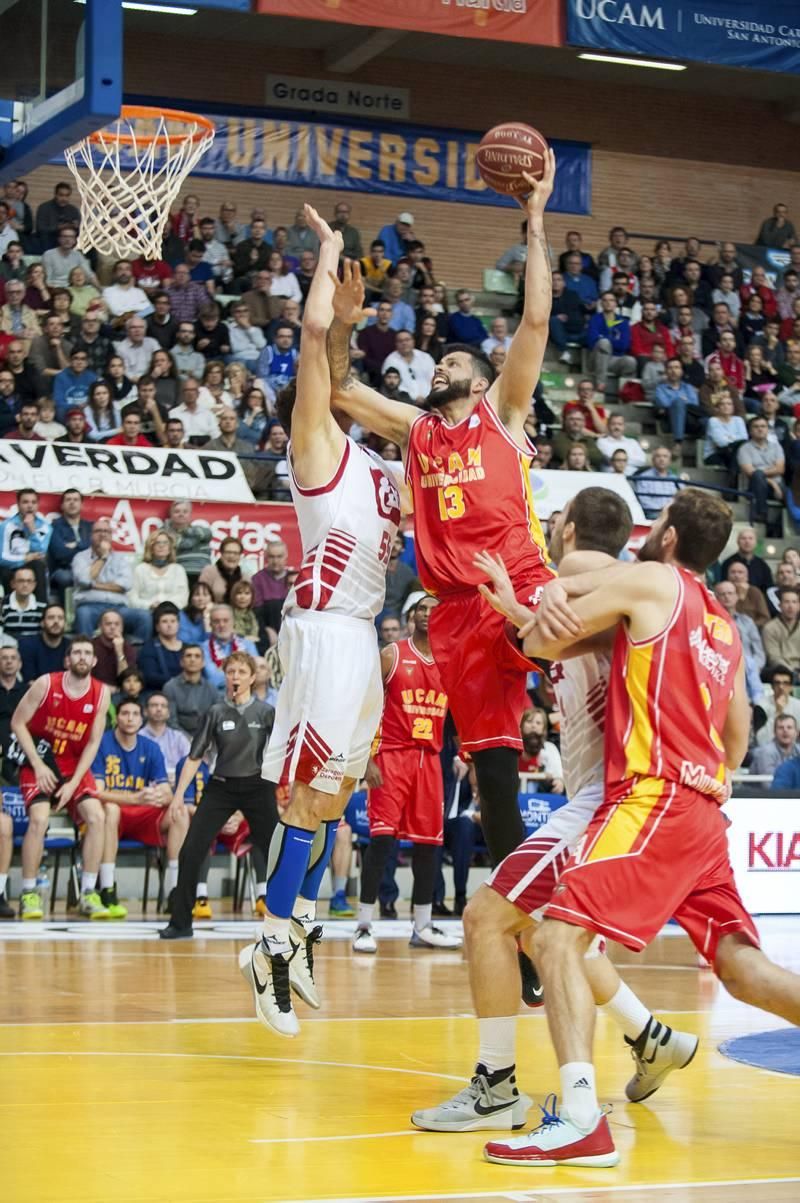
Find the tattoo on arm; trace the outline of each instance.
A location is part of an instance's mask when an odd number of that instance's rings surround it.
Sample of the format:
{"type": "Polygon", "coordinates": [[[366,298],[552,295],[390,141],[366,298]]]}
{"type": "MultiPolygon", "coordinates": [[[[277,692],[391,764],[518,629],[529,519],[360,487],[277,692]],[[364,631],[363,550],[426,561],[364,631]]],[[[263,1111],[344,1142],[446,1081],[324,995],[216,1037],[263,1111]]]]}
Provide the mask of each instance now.
{"type": "Polygon", "coordinates": [[[328,330],[326,343],[328,360],[331,377],[332,392],[347,385],[347,379],[350,373],[351,364],[350,353],[350,338],[351,328],[341,322],[338,318],[334,319],[328,330]]]}

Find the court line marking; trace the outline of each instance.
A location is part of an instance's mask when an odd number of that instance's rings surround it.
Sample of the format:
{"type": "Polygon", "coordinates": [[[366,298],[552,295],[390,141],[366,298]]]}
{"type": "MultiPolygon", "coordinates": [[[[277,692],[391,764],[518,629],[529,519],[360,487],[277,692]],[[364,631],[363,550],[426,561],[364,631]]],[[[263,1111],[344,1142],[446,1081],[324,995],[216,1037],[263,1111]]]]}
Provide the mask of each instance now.
{"type": "Polygon", "coordinates": [[[305,1200],[304,1203],[417,1203],[421,1200],[504,1199],[513,1200],[517,1203],[535,1203],[545,1197],[585,1195],[588,1200],[599,1194],[669,1191],[764,1185],[776,1185],[800,1182],[800,1177],[786,1177],[685,1182],[653,1183],[598,1186],[589,1185],[570,1187],[552,1186],[545,1184],[538,1190],[523,1189],[518,1192],[500,1188],[493,1191],[436,1193],[429,1191],[413,1195],[329,1197],[305,1200]]]}
{"type": "Polygon", "coordinates": [[[421,1130],[412,1128],[389,1132],[363,1133],[346,1135],[276,1138],[250,1139],[249,1143],[263,1145],[295,1143],[302,1143],[362,1140],[414,1135],[421,1130]]]}

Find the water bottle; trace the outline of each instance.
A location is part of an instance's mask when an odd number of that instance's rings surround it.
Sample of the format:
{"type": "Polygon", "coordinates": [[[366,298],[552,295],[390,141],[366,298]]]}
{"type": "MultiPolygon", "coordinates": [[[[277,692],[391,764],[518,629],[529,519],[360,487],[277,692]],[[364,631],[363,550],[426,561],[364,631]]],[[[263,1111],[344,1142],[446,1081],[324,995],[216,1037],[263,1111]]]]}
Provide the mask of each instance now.
{"type": "Polygon", "coordinates": [[[36,891],[44,901],[49,894],[50,886],[50,882],[47,861],[41,862],[37,876],[36,887],[36,891]]]}

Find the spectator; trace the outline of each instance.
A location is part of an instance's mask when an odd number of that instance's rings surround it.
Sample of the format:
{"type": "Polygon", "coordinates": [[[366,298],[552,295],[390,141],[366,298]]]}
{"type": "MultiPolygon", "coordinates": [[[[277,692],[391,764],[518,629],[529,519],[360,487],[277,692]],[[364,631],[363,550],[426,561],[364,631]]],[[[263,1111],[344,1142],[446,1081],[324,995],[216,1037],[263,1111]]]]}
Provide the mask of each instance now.
{"type": "Polygon", "coordinates": [[[792,692],[793,678],[791,670],[785,666],[779,664],[773,667],[769,676],[770,689],[764,692],[758,704],[765,718],[764,724],[756,729],[756,744],[760,746],[769,743],[774,731],[774,725],[777,717],[792,717],[800,727],[800,700],[794,697],[792,692]]]}
{"type": "Polygon", "coordinates": [[[221,541],[217,562],[205,566],[198,579],[198,583],[204,583],[208,585],[216,602],[229,603],[231,586],[239,580],[248,579],[250,574],[242,569],[243,546],[239,538],[227,537],[221,541]]]}
{"type": "Polygon", "coordinates": [[[15,709],[26,692],[26,687],[19,679],[21,660],[17,648],[12,646],[0,646],[0,759],[5,760],[12,739],[11,722],[15,709]]]}
{"type": "Polygon", "coordinates": [[[638,294],[639,283],[634,269],[635,259],[634,251],[627,247],[622,247],[618,253],[616,267],[607,266],[601,270],[599,278],[599,287],[601,291],[612,290],[615,281],[621,277],[624,282],[624,293],[633,298],[638,294]]]}
{"type": "MultiPolygon", "coordinates": [[[[437,318],[433,313],[427,313],[418,320],[414,338],[416,347],[420,352],[424,352],[432,358],[435,364],[439,362],[442,356],[445,345],[445,340],[439,336],[437,318]]],[[[493,355],[498,353],[505,357],[506,351],[500,346],[496,346],[490,354],[490,360],[493,355]]]]}
{"type": "Polygon", "coordinates": [[[686,433],[687,418],[694,418],[697,426],[703,426],[703,416],[700,408],[697,390],[683,380],[683,370],[681,362],[677,357],[673,357],[666,363],[666,380],[656,388],[655,400],[658,414],[667,414],[674,440],[674,453],[680,455],[682,451],[682,443],[686,433]]]}
{"type": "Polygon", "coordinates": [[[209,293],[205,284],[192,279],[189,264],[180,263],[175,266],[171,285],[165,290],[169,298],[171,312],[179,323],[188,323],[193,326],[198,319],[200,311],[209,302],[209,293]]]}
{"type": "Polygon", "coordinates": [[[112,530],[110,518],[100,518],[93,525],[89,548],[76,554],[73,560],[73,575],[75,583],[76,632],[83,635],[91,635],[103,613],[110,609],[118,610],[125,627],[141,642],[149,636],[151,627],[150,613],[128,606],[128,593],[133,578],[128,556],[112,550],[112,530]]]}
{"type": "Polygon", "coordinates": [[[18,340],[14,340],[7,345],[4,369],[10,372],[14,379],[14,392],[20,402],[24,400],[37,400],[42,392],[38,373],[29,360],[29,353],[25,344],[18,340]]]}
{"type": "Polygon", "coordinates": [[[59,441],[68,444],[85,444],[91,441],[88,436],[89,427],[83,410],[75,407],[67,411],[64,420],[66,432],[59,441]]]}
{"type": "Polygon", "coordinates": [[[400,640],[402,636],[402,631],[400,620],[394,616],[387,616],[379,622],[378,631],[378,636],[379,646],[383,648],[400,640]]]}
{"type": "Polygon", "coordinates": [[[396,278],[391,278],[386,281],[385,295],[392,307],[392,313],[389,324],[394,331],[403,330],[414,331],[416,323],[412,306],[402,299],[404,287],[402,281],[396,278]]]}
{"type": "Polygon", "coordinates": [[[586,449],[581,443],[575,443],[568,449],[566,458],[564,462],[561,466],[562,470],[571,471],[581,471],[590,472],[592,470],[588,463],[586,449]]]}
{"type": "Polygon", "coordinates": [[[190,240],[186,249],[185,264],[189,269],[190,279],[203,285],[209,296],[214,297],[216,289],[215,278],[212,266],[205,258],[206,245],[202,238],[198,237],[190,240]]]}
{"type": "Polygon", "coordinates": [[[0,437],[5,437],[7,433],[13,437],[17,430],[17,416],[22,404],[22,400],[15,390],[15,379],[12,372],[0,366],[0,437]]]}
{"type": "Polygon", "coordinates": [[[393,540],[387,572],[386,593],[384,609],[382,617],[393,617],[399,619],[404,607],[412,593],[421,591],[421,585],[412,568],[401,558],[405,547],[405,540],[402,534],[398,532],[393,540]]]}
{"type": "Polygon", "coordinates": [[[487,332],[481,320],[471,312],[474,299],[470,290],[462,289],[456,293],[457,310],[449,315],[447,336],[449,341],[459,343],[476,346],[480,346],[487,337],[487,332]]]}
{"type": "Polygon", "coordinates": [[[65,590],[73,585],[72,562],[77,553],[88,548],[91,540],[91,523],[82,517],[83,496],[78,489],[70,488],[63,493],[60,505],[60,517],[53,522],[47,553],[50,575],[50,584],[54,591],[63,599],[65,590]]]}
{"type": "Polygon", "coordinates": [[[237,206],[231,202],[225,202],[221,205],[219,216],[215,224],[215,237],[229,250],[245,237],[244,227],[237,219],[237,206]]]}
{"type": "Polygon", "coordinates": [[[651,454],[651,468],[639,469],[630,480],[647,519],[652,521],[659,517],[664,507],[670,503],[680,487],[678,479],[671,466],[671,451],[663,446],[657,446],[651,454]]]}
{"type": "Polygon", "coordinates": [[[372,383],[377,386],[380,382],[383,362],[395,351],[396,341],[396,331],[391,327],[392,305],[388,300],[381,300],[377,306],[376,320],[359,331],[356,337],[357,346],[363,353],[362,365],[372,383]]]}
{"type": "Polygon", "coordinates": [[[24,566],[32,569],[36,579],[36,596],[41,601],[47,601],[47,589],[46,557],[52,533],[51,524],[38,513],[39,499],[37,492],[29,487],[16,492],[17,511],[0,523],[0,582],[7,592],[15,569],[24,566]]]}
{"type": "MultiPolygon", "coordinates": [[[[233,408],[226,406],[219,413],[218,422],[220,433],[218,437],[209,441],[205,446],[207,450],[230,452],[237,455],[253,455],[255,446],[250,442],[240,437],[238,433],[239,423],[239,416],[233,408]]],[[[242,466],[246,476],[250,479],[250,470],[256,470],[258,466],[252,462],[244,462],[242,466]]]]}
{"type": "Polygon", "coordinates": [[[185,570],[176,561],[175,545],[170,535],[162,528],[151,533],[146,540],[142,561],[134,570],[132,584],[129,595],[129,604],[137,610],[154,612],[166,604],[175,604],[176,610],[188,603],[189,593],[188,582],[185,570]]]}
{"type": "Polygon", "coordinates": [[[757,747],[752,753],[749,766],[750,775],[773,778],[779,766],[789,761],[798,754],[797,744],[798,728],[796,720],[790,715],[784,714],[774,720],[773,729],[774,736],[772,740],[757,747]]]}
{"type": "MultiPolygon", "coordinates": [[[[784,363],[778,368],[778,381],[783,388],[779,396],[781,402],[794,407],[800,400],[800,340],[792,340],[787,344],[784,363]]],[[[11,348],[9,348],[9,360],[11,355],[11,348]]]]}
{"type": "Polygon", "coordinates": [[[401,259],[405,257],[408,242],[414,240],[414,221],[413,216],[408,210],[400,213],[394,223],[385,225],[379,232],[376,240],[383,243],[385,255],[393,266],[401,259]]]}
{"type": "Polygon", "coordinates": [[[744,418],[746,414],[746,410],[740,394],[734,387],[728,384],[719,361],[710,365],[706,381],[699,389],[699,399],[705,416],[709,418],[718,413],[720,401],[727,396],[732,402],[734,415],[744,418]]]}
{"type": "Polygon", "coordinates": [[[216,359],[224,360],[231,354],[230,337],[228,326],[220,320],[220,309],[216,303],[211,302],[201,307],[195,327],[195,349],[202,353],[207,360],[216,359]]]}
{"type": "Polygon", "coordinates": [[[796,680],[800,671],[800,590],[796,587],[782,587],[779,592],[779,616],[770,620],[763,626],[762,635],[768,666],[784,665],[790,668],[796,680]]]}
{"type": "Polygon", "coordinates": [[[16,239],[10,242],[0,258],[0,289],[10,281],[16,280],[26,284],[26,277],[27,271],[22,244],[16,239]]]}
{"type": "Polygon", "coordinates": [[[694,335],[685,335],[680,338],[678,344],[678,358],[680,359],[685,381],[699,390],[706,381],[706,373],[702,363],[697,357],[696,340],[694,335]]]}
{"type": "Polygon", "coordinates": [[[28,566],[20,566],[13,571],[10,582],[11,588],[4,597],[0,614],[0,625],[5,636],[18,641],[22,637],[35,635],[39,629],[45,605],[35,599],[36,577],[32,568],[28,566]]]}
{"type": "Polygon", "coordinates": [[[509,349],[512,339],[508,332],[508,323],[505,317],[500,316],[493,319],[490,325],[490,335],[481,343],[481,348],[484,354],[488,357],[493,349],[498,346],[502,347],[506,352],[509,349]]]}
{"type": "Polygon", "coordinates": [[[139,447],[151,448],[153,444],[142,432],[142,421],[140,412],[135,404],[130,404],[121,411],[121,432],[105,440],[106,444],[110,446],[139,447]]]}
{"type": "Polygon", "coordinates": [[[70,312],[75,317],[82,318],[89,309],[95,310],[105,314],[105,309],[102,302],[99,288],[94,284],[89,282],[82,267],[76,266],[71,269],[68,279],[68,290],[71,297],[70,312]]]}
{"type": "Polygon", "coordinates": [[[70,224],[77,228],[80,223],[80,211],[71,203],[72,187],[69,183],[59,182],[55,187],[52,199],[39,205],[36,214],[36,232],[45,248],[56,246],[56,236],[62,226],[70,224]]]}
{"type": "Polygon", "coordinates": [[[175,545],[176,563],[183,568],[189,581],[193,581],[210,562],[211,529],[206,523],[192,523],[192,503],[187,500],[178,500],[171,503],[168,519],[163,528],[175,545]]]}
{"type": "Polygon", "coordinates": [[[122,616],[116,609],[107,609],[100,614],[98,625],[98,633],[92,641],[97,663],[92,671],[96,678],[111,686],[115,686],[125,671],[135,668],[136,660],[136,649],[124,637],[122,616]]]}
{"type": "Polygon", "coordinates": [[[564,286],[566,291],[575,294],[579,299],[584,313],[588,316],[593,314],[597,307],[598,293],[596,278],[584,270],[583,257],[579,252],[572,252],[566,258],[564,268],[564,286]]]}
{"type": "Polygon", "coordinates": [[[766,597],[770,618],[776,617],[779,612],[779,590],[783,587],[797,587],[800,583],[796,566],[790,561],[782,560],[777,566],[775,574],[775,585],[769,587],[766,591],[766,597]]]}
{"type": "Polygon", "coordinates": [[[147,258],[143,255],[129,264],[135,285],[139,288],[154,305],[157,297],[166,295],[163,291],[172,281],[173,268],[162,258],[147,258]]]}
{"type": "Polygon", "coordinates": [[[584,341],[584,332],[585,320],[583,307],[577,294],[566,289],[564,277],[561,272],[552,272],[552,288],[553,292],[549,328],[549,336],[556,349],[561,352],[560,357],[561,362],[571,363],[571,357],[568,347],[569,343],[582,345],[584,341]]]}
{"type": "Polygon", "coordinates": [[[253,610],[254,592],[250,580],[240,580],[231,587],[230,594],[230,602],[234,620],[234,630],[237,635],[244,636],[256,644],[259,638],[259,621],[253,610]]]}
{"type": "Polygon", "coordinates": [[[741,313],[742,304],[738,289],[735,285],[733,274],[726,272],[721,276],[719,286],[714,289],[712,295],[713,308],[712,315],[718,305],[725,305],[731,322],[737,323],[741,313]]]}
{"type": "Polygon", "coordinates": [[[623,414],[612,414],[608,419],[608,432],[597,439],[597,447],[606,462],[604,466],[609,465],[613,468],[613,457],[619,452],[623,452],[626,457],[624,473],[629,476],[646,464],[645,452],[638,440],[625,436],[625,420],[623,414]]]}
{"type": "Polygon", "coordinates": [[[599,470],[603,462],[603,457],[598,449],[596,440],[586,432],[586,422],[583,410],[578,407],[568,412],[563,419],[563,429],[557,432],[552,440],[553,458],[560,465],[566,461],[570,448],[576,443],[581,444],[584,448],[592,468],[599,470]]]}
{"type": "Polygon", "coordinates": [[[198,222],[199,198],[193,194],[187,194],[182,201],[181,207],[176,214],[170,214],[169,225],[173,234],[185,244],[198,235],[198,222]]]}
{"type": "Polygon", "coordinates": [[[266,328],[280,308],[283,298],[279,295],[273,295],[273,271],[268,267],[253,273],[253,287],[244,292],[241,298],[241,303],[247,307],[252,323],[261,329],[266,328]]]}
{"type": "Polygon", "coordinates": [[[788,210],[786,204],[780,203],[774,206],[772,217],[766,219],[762,222],[755,240],[756,245],[779,249],[787,248],[797,241],[796,229],[788,218],[788,210]]]}
{"type": "Polygon", "coordinates": [[[180,673],[168,680],[163,688],[170,710],[169,723],[192,737],[201,725],[204,715],[218,699],[218,691],[203,677],[204,659],[202,647],[196,643],[188,643],[183,645],[180,655],[180,673]]]}
{"type": "Polygon", "coordinates": [[[210,620],[210,610],[214,603],[214,599],[209,585],[198,580],[192,587],[189,602],[180,614],[179,623],[179,636],[184,644],[191,642],[202,643],[207,639],[211,629],[210,620]]]}
{"type": "Polygon", "coordinates": [[[178,328],[178,323],[171,311],[171,303],[167,292],[159,291],[153,296],[153,311],[147,319],[146,332],[147,336],[155,340],[162,350],[169,350],[175,342],[178,328]]]}
{"type": "Polygon", "coordinates": [[[737,535],[737,551],[725,560],[722,565],[722,574],[726,577],[728,569],[732,563],[741,563],[745,565],[749,583],[765,593],[773,582],[772,573],[766,561],[756,554],[757,538],[756,532],[752,526],[747,526],[740,529],[737,535]]]}
{"type": "Polygon", "coordinates": [[[291,326],[293,333],[294,346],[299,350],[302,332],[301,311],[300,305],[295,301],[289,298],[277,298],[276,303],[280,304],[279,315],[271,320],[265,331],[265,336],[268,342],[273,339],[276,331],[280,326],[291,326]]]}
{"type": "Polygon", "coordinates": [[[415,404],[422,404],[429,395],[436,365],[432,357],[426,353],[415,348],[413,335],[406,331],[398,331],[395,336],[395,350],[387,356],[382,366],[382,374],[394,367],[399,374],[401,389],[409,394],[415,404]]]}
{"type": "Polygon", "coordinates": [[[299,355],[294,343],[294,332],[291,326],[282,324],[276,331],[273,345],[263,347],[256,364],[256,373],[276,394],[290,382],[296,374],[299,355]]]}
{"type": "Polygon", "coordinates": [[[238,302],[231,307],[231,318],[228,322],[230,349],[230,360],[239,361],[254,367],[266,345],[265,337],[261,329],[253,325],[248,307],[242,302],[238,302]]]}
{"type": "Polygon", "coordinates": [[[739,321],[739,328],[740,338],[746,348],[756,339],[761,340],[765,335],[766,319],[761,298],[758,294],[754,293],[748,297],[739,321]]]}
{"type": "Polygon", "coordinates": [[[607,433],[607,414],[604,406],[595,400],[594,387],[591,380],[585,379],[578,383],[578,400],[565,402],[562,412],[562,423],[570,412],[578,410],[583,414],[586,433],[598,437],[607,433]]]}
{"type": "MultiPolygon", "coordinates": [[[[381,379],[379,391],[381,395],[391,400],[397,401],[404,404],[415,404],[408,393],[401,389],[401,384],[399,371],[395,368],[391,368],[386,371],[381,379]]],[[[498,348],[494,354],[501,354],[498,348]]]]}
{"type": "Polygon", "coordinates": [[[184,381],[190,378],[197,380],[202,379],[206,366],[206,358],[194,348],[195,328],[193,321],[187,320],[181,320],[178,325],[176,336],[176,342],[170,352],[179,379],[184,381]]]}
{"type": "MultiPolygon", "coordinates": [[[[559,254],[558,268],[561,273],[565,273],[567,269],[567,261],[570,255],[577,253],[581,255],[581,272],[589,275],[596,280],[599,274],[597,267],[591,255],[583,250],[582,241],[582,235],[577,231],[567,231],[565,238],[565,250],[559,254]]],[[[527,239],[527,221],[523,225],[523,238],[527,239]]]]}
{"type": "Polygon", "coordinates": [[[618,256],[621,250],[627,246],[628,234],[623,226],[614,226],[609,232],[609,245],[598,255],[597,264],[600,269],[607,267],[616,267],[618,262],[618,256]]]}
{"type": "Polygon", "coordinates": [[[757,265],[752,269],[750,282],[742,285],[740,289],[740,294],[742,302],[745,307],[750,296],[756,294],[762,299],[764,316],[771,317],[777,316],[777,303],[775,293],[768,280],[764,266],[757,265]]]}
{"type": "Polygon", "coordinates": [[[619,317],[616,310],[616,298],[612,292],[604,292],[600,299],[601,310],[590,319],[586,336],[586,345],[592,352],[591,361],[597,389],[602,392],[606,392],[609,375],[617,382],[616,391],[625,383],[634,377],[637,369],[636,360],[630,354],[630,325],[627,318],[619,317]]]}
{"type": "Polygon", "coordinates": [[[78,335],[74,344],[74,349],[80,349],[86,353],[88,366],[98,377],[104,374],[108,361],[112,354],[113,349],[111,340],[100,333],[101,321],[100,314],[95,311],[90,311],[83,317],[78,335]]]}
{"type": "Polygon", "coordinates": [[[223,665],[227,657],[235,651],[244,651],[255,657],[258,653],[255,645],[250,639],[234,634],[233,613],[229,604],[215,604],[211,610],[211,634],[203,646],[205,679],[217,690],[224,690],[225,682],[223,665]]]}
{"type": "Polygon", "coordinates": [[[165,601],[153,609],[153,636],[142,644],[137,655],[137,666],[143,676],[146,689],[162,689],[169,679],[180,673],[180,658],[183,644],[179,636],[179,611],[177,605],[170,601],[165,601]]]}
{"type": "Polygon", "coordinates": [[[723,276],[732,275],[734,287],[738,290],[743,282],[743,272],[738,262],[736,245],[732,242],[722,242],[720,246],[716,262],[708,267],[709,280],[713,288],[719,288],[723,276]]]}
{"type": "Polygon", "coordinates": [[[64,337],[62,320],[56,316],[49,316],[44,323],[44,334],[32,338],[29,349],[29,364],[40,380],[42,391],[51,396],[54,378],[69,365],[69,356],[73,345],[64,337]]]}
{"type": "Polygon", "coordinates": [[[5,302],[0,309],[0,333],[15,336],[26,348],[32,339],[42,334],[37,314],[24,301],[26,288],[22,281],[13,279],[5,283],[5,302]]]}
{"type": "Polygon", "coordinates": [[[42,258],[46,281],[49,287],[67,287],[71,270],[77,266],[83,269],[87,278],[94,282],[95,278],[88,261],[82,253],[77,250],[77,228],[72,226],[63,226],[57,231],[56,246],[45,252],[42,258]]]}
{"type": "Polygon", "coordinates": [[[60,604],[50,603],[43,608],[39,632],[20,639],[19,649],[22,665],[22,679],[26,685],[45,674],[63,671],[65,658],[70,643],[64,636],[66,622],[64,609],[60,604]]]}
{"type": "Polygon", "coordinates": [[[240,240],[233,248],[232,258],[234,281],[234,288],[241,293],[252,287],[256,272],[267,268],[271,248],[266,240],[266,227],[263,219],[257,218],[251,222],[249,236],[240,240]]]}
{"type": "Polygon", "coordinates": [[[751,618],[759,629],[765,625],[769,618],[769,613],[764,594],[748,582],[746,568],[742,563],[732,562],[727,571],[727,580],[734,584],[737,592],[737,611],[751,618]]]}
{"type": "Polygon", "coordinates": [[[249,444],[251,451],[258,445],[269,420],[266,395],[263,389],[253,385],[248,388],[238,407],[239,424],[237,429],[239,438],[249,444]]]}
{"type": "Polygon", "coordinates": [[[659,319],[657,302],[647,301],[642,304],[642,320],[631,327],[631,353],[638,359],[640,368],[651,358],[654,346],[662,346],[668,358],[675,356],[676,351],[668,329],[659,319]]]}
{"type": "Polygon", "coordinates": [[[701,310],[704,314],[710,314],[713,302],[711,285],[703,277],[703,269],[701,263],[695,259],[690,259],[685,262],[683,271],[685,286],[689,294],[689,302],[693,308],[701,310]]]}
{"type": "Polygon", "coordinates": [[[388,274],[392,265],[391,260],[385,257],[385,244],[378,238],[371,243],[369,256],[362,258],[360,262],[368,301],[373,301],[381,296],[388,279],[388,274]]]}
{"type": "Polygon", "coordinates": [[[254,596],[253,605],[257,607],[269,601],[284,601],[289,591],[288,576],[288,548],[282,540],[273,540],[267,544],[265,551],[265,566],[252,576],[254,596]]]}
{"type": "Polygon", "coordinates": [[[653,346],[652,356],[644,365],[640,374],[641,383],[645,399],[650,405],[655,406],[655,396],[658,386],[666,380],[666,363],[667,357],[663,347],[657,344],[653,346]]]}
{"type": "Polygon", "coordinates": [[[319,238],[309,225],[305,214],[305,210],[301,207],[296,211],[293,225],[288,228],[287,235],[286,250],[288,254],[299,259],[305,251],[310,251],[316,256],[319,251],[319,238]]]}
{"type": "Polygon", "coordinates": [[[146,335],[146,323],[143,317],[135,316],[128,319],[126,326],[126,338],[117,344],[117,353],[123,364],[124,373],[128,380],[134,384],[148,372],[154,353],[160,350],[159,343],[146,335]]]}
{"type": "Polygon", "coordinates": [[[536,779],[533,784],[534,790],[559,794],[564,794],[564,784],[562,764],[560,754],[556,746],[546,739],[547,729],[547,717],[545,711],[539,708],[532,708],[524,711],[520,721],[520,729],[523,747],[520,755],[519,770],[522,775],[535,775],[536,779]]]}
{"type": "Polygon", "coordinates": [[[733,401],[728,391],[720,396],[716,412],[709,420],[707,425],[704,446],[704,463],[724,467],[728,474],[728,483],[731,488],[736,488],[738,476],[738,463],[737,456],[738,448],[747,440],[747,429],[743,418],[734,414],[733,401]]]}
{"type": "Polygon", "coordinates": [[[629,476],[628,454],[626,450],[622,449],[614,451],[609,462],[610,466],[608,470],[612,473],[625,476],[629,476]]]}
{"type": "Polygon", "coordinates": [[[97,379],[95,372],[89,368],[87,351],[79,347],[73,347],[69,356],[69,366],[57,374],[53,379],[53,397],[59,417],[63,417],[67,409],[77,405],[82,407],[86,405],[90,388],[97,379]]]}
{"type": "Polygon", "coordinates": [[[527,242],[528,224],[526,220],[521,223],[521,234],[520,241],[511,245],[498,259],[495,264],[496,270],[510,273],[518,281],[522,275],[527,261],[527,242]]]}
{"type": "Polygon", "coordinates": [[[767,390],[763,395],[759,407],[759,415],[767,420],[768,428],[768,438],[770,442],[777,443],[786,457],[791,441],[791,437],[788,423],[778,416],[779,406],[777,398],[773,392],[767,390]]]}
{"type": "Polygon", "coordinates": [[[794,318],[794,302],[800,298],[800,277],[797,271],[790,268],[783,274],[781,286],[776,292],[775,297],[779,319],[783,321],[794,318]]]}
{"type": "Polygon", "coordinates": [[[753,619],[738,610],[738,596],[736,586],[731,581],[721,581],[713,588],[716,598],[731,617],[738,631],[745,660],[748,693],[752,701],[760,700],[762,693],[760,678],[760,673],[767,661],[759,629],[753,619]]]}
{"type": "Polygon", "coordinates": [[[766,523],[768,535],[777,533],[779,538],[782,529],[782,511],[775,517],[771,516],[768,505],[769,499],[783,501],[783,477],[785,469],[784,455],[779,445],[769,440],[769,427],[766,418],[756,416],[749,422],[749,439],[738,448],[737,457],[743,486],[750,497],[750,522],[762,521],[766,523]]]}
{"type": "Polygon", "coordinates": [[[170,703],[165,693],[157,691],[150,694],[145,703],[145,716],[147,720],[141,734],[154,742],[162,753],[166,767],[168,779],[172,785],[175,781],[177,764],[189,754],[189,739],[184,732],[169,724],[170,712],[170,703]]]}
{"type": "Polygon", "coordinates": [[[136,316],[144,317],[152,312],[152,302],[144,290],[136,285],[133,266],[129,260],[119,260],[114,267],[112,284],[103,289],[102,300],[112,318],[111,324],[114,329],[122,329],[131,317],[136,316]]]}
{"type": "Polygon", "coordinates": [[[342,257],[360,261],[363,254],[360,231],[350,224],[351,212],[351,205],[345,201],[337,201],[334,208],[334,217],[330,227],[335,231],[339,231],[342,235],[343,243],[342,257]]]}
{"type": "Polygon", "coordinates": [[[187,442],[193,446],[204,446],[208,441],[219,437],[219,427],[216,417],[212,411],[200,408],[199,403],[200,385],[191,377],[183,382],[180,395],[181,403],[169,412],[169,419],[177,419],[182,422],[187,442]]]}

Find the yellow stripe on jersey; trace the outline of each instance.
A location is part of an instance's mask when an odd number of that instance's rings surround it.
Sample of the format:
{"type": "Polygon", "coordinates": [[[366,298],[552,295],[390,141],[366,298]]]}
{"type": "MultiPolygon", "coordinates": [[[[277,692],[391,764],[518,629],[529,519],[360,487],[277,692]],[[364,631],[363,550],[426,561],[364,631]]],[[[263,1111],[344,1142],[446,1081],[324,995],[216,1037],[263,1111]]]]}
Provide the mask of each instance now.
{"type": "Polygon", "coordinates": [[[650,773],[654,732],[652,727],[648,703],[650,690],[650,681],[655,645],[650,644],[643,646],[629,646],[626,662],[625,684],[630,704],[632,717],[630,733],[625,744],[626,764],[626,777],[643,776],[650,773]]]}
{"type": "Polygon", "coordinates": [[[542,526],[535,509],[530,477],[531,458],[519,454],[519,461],[525,499],[528,515],[528,525],[532,541],[539,548],[544,564],[551,563],[542,526]]]}
{"type": "Polygon", "coordinates": [[[650,777],[637,780],[631,791],[616,807],[584,863],[596,862],[627,855],[631,852],[652,812],[664,796],[665,780],[650,777]]]}

